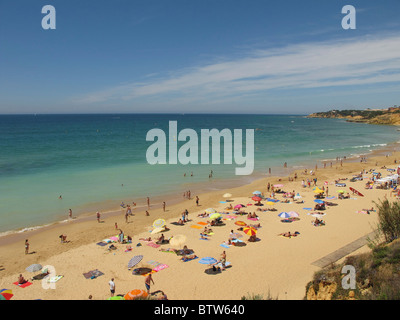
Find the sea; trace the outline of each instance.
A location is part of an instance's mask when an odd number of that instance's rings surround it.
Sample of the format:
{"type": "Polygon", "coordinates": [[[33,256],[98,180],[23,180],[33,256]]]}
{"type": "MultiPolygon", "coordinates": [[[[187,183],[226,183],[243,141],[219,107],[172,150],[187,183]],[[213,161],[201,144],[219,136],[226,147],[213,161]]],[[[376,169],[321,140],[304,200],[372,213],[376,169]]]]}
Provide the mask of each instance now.
{"type": "MultiPolygon", "coordinates": [[[[66,220],[68,216],[68,210],[72,209],[74,216],[116,209],[122,202],[144,204],[147,196],[153,199],[169,199],[173,197],[183,197],[183,193],[191,189],[192,195],[196,192],[218,190],[241,185],[263,177],[284,175],[295,169],[321,167],[323,162],[335,162],[338,157],[356,159],[375,150],[400,143],[400,133],[396,126],[353,123],[340,119],[308,118],[303,115],[217,114],[34,114],[30,115],[0,115],[0,235],[29,230],[66,220]],[[212,145],[209,145],[209,163],[202,162],[201,133],[204,129],[215,129],[234,134],[235,130],[242,131],[241,155],[250,156],[246,152],[246,129],[254,129],[254,171],[249,175],[236,175],[235,169],[243,167],[238,158],[231,157],[231,165],[224,157],[224,138],[220,141],[220,164],[212,163],[212,145]],[[152,129],[165,133],[166,149],[165,164],[150,164],[146,155],[156,146],[161,146],[164,140],[161,136],[151,140],[145,138],[152,129]],[[175,164],[169,152],[169,142],[176,144],[177,152],[198,158],[198,164],[185,164],[178,158],[175,164]],[[185,147],[186,142],[176,137],[185,128],[197,133],[196,140],[190,138],[191,146],[198,142],[197,154],[185,147]],[[170,123],[176,122],[177,133],[170,130],[170,123]]],[[[164,149],[160,148],[153,155],[162,158],[164,149]]]]}

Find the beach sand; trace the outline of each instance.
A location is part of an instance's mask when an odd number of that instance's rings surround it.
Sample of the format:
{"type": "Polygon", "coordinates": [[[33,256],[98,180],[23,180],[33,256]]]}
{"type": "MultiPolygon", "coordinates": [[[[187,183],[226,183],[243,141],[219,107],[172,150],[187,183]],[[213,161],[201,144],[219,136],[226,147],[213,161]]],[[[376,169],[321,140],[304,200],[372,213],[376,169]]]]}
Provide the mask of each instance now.
{"type": "MultiPolygon", "coordinates": [[[[164,291],[171,300],[239,299],[244,296],[256,294],[279,299],[303,299],[305,295],[305,285],[320,268],[311,263],[373,231],[377,224],[377,213],[364,214],[357,211],[377,206],[373,202],[386,197],[394,200],[390,190],[373,189],[365,190],[365,181],[349,182],[350,178],[364,169],[375,169],[385,176],[391,174],[380,167],[384,165],[390,168],[398,168],[394,161],[396,154],[388,156],[368,157],[367,163],[345,161],[342,166],[334,161],[333,167],[318,168],[313,177],[298,169],[297,181],[289,181],[288,177],[267,177],[237,188],[199,194],[200,205],[196,206],[195,195],[178,203],[168,206],[165,213],[159,204],[153,205],[147,217],[144,212],[145,203],[137,204],[143,207],[133,209],[133,215],[126,224],[123,209],[118,210],[98,223],[95,215],[58,224],[40,230],[1,237],[0,242],[0,288],[12,289],[16,300],[27,300],[40,299],[47,300],[88,299],[90,294],[96,300],[106,299],[111,296],[108,283],[112,277],[116,285],[116,294],[125,294],[132,289],[145,289],[144,276],[132,274],[127,265],[129,260],[136,255],[143,255],[143,259],[136,267],[154,267],[155,262],[169,266],[153,274],[154,283],[151,287],[151,292],[164,291]],[[329,200],[338,206],[328,206],[322,219],[326,222],[326,226],[316,227],[311,223],[314,219],[305,208],[315,206],[313,187],[302,188],[301,180],[314,177],[318,178],[317,185],[321,188],[328,181],[329,195],[336,196],[339,189],[347,190],[351,186],[363,193],[364,197],[351,195],[351,199],[329,200]],[[159,218],[166,219],[169,230],[163,233],[167,239],[174,235],[186,235],[186,246],[192,249],[199,258],[185,263],[174,253],[159,251],[172,247],[167,243],[155,249],[139,238],[157,237],[161,234],[151,234],[153,221],[159,218]],[[214,233],[207,241],[199,238],[204,227],[197,222],[207,222],[207,218],[198,217],[207,207],[222,211],[230,204],[234,206],[239,203],[251,205],[243,210],[257,213],[259,221],[248,220],[246,216],[237,216],[232,213],[222,215],[224,225],[211,227],[214,233]],[[263,200],[264,206],[257,207],[251,199],[253,191],[259,190],[268,196],[266,186],[268,182],[272,184],[280,183],[284,185],[281,189],[289,192],[294,191],[302,196],[303,204],[277,202],[273,207],[278,210],[262,212],[256,208],[271,208],[263,200]],[[24,269],[34,263],[53,266],[55,274],[64,276],[52,288],[44,289],[41,280],[34,280],[30,286],[23,288],[13,284],[21,273],[27,280],[41,272],[31,273],[24,269]],[[116,235],[120,232],[114,228],[115,221],[125,234],[132,237],[132,251],[125,252],[126,244],[114,243],[116,250],[108,251],[106,246],[96,245],[104,239],[116,235]],[[219,258],[224,250],[231,265],[219,274],[204,273],[209,266],[198,263],[201,257],[219,258]],[[249,243],[247,237],[234,222],[239,220],[252,224],[261,224],[256,236],[261,240],[249,243]],[[220,245],[229,239],[231,229],[243,235],[244,246],[230,246],[226,249],[220,245]],[[284,224],[278,216],[281,211],[295,211],[299,213],[300,220],[284,224]],[[189,221],[183,226],[172,225],[178,220],[185,209],[189,211],[189,221]],[[86,279],[82,274],[97,269],[105,274],[93,279],[86,279]],[[288,231],[299,232],[298,236],[288,239],[277,234],[288,231]],[[345,188],[335,187],[334,179],[347,178],[345,188]],[[231,202],[222,204],[224,193],[232,193],[231,202]],[[24,242],[27,237],[30,244],[29,254],[24,254],[24,242]],[[67,234],[68,243],[60,243],[59,234],[67,234]],[[191,226],[201,226],[200,230],[191,226]]],[[[364,246],[356,252],[369,251],[368,247],[364,246]]],[[[283,200],[282,194],[276,194],[276,199],[283,200]]]]}

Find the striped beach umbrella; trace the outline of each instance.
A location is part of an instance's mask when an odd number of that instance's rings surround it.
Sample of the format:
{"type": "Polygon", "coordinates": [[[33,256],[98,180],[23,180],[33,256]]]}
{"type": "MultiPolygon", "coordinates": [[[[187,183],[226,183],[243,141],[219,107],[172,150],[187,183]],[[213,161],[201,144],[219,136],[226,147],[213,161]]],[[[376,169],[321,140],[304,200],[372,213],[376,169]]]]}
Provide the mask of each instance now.
{"type": "Polygon", "coordinates": [[[127,293],[124,297],[125,301],[126,300],[144,299],[147,298],[148,294],[147,292],[141,289],[134,289],[127,293]]]}
{"type": "Polygon", "coordinates": [[[130,260],[128,263],[128,268],[131,268],[138,264],[143,258],[143,255],[139,255],[135,256],[131,259],[130,260]]]}
{"type": "Polygon", "coordinates": [[[166,222],[165,220],[160,218],[160,219],[155,220],[153,223],[153,227],[156,228],[160,228],[164,226],[165,226],[166,222]]]}
{"type": "Polygon", "coordinates": [[[215,258],[211,257],[205,257],[201,259],[200,258],[199,263],[204,264],[213,264],[217,262],[217,260],[215,258]]]}
{"type": "Polygon", "coordinates": [[[281,212],[281,213],[277,215],[281,218],[290,218],[290,214],[286,212],[281,212]]]}
{"type": "Polygon", "coordinates": [[[29,266],[26,269],[26,271],[31,272],[36,272],[42,269],[42,265],[38,264],[33,264],[29,266]]]}
{"type": "Polygon", "coordinates": [[[13,294],[11,289],[1,289],[0,292],[0,300],[10,300],[12,298],[13,294]]]}
{"type": "Polygon", "coordinates": [[[258,231],[254,228],[252,227],[245,227],[244,229],[243,227],[243,232],[248,235],[252,236],[256,234],[257,232],[258,231]]]}

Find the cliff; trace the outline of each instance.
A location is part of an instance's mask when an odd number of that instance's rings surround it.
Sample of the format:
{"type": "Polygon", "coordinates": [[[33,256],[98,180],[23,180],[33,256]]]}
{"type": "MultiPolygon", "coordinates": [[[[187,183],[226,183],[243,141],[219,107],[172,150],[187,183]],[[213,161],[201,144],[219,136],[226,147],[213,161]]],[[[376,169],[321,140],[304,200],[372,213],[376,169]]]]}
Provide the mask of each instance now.
{"type": "Polygon", "coordinates": [[[325,112],[319,112],[308,115],[308,117],[313,118],[334,118],[345,119],[350,122],[360,122],[372,124],[400,125],[400,107],[393,107],[393,108],[373,110],[369,109],[363,110],[332,110],[325,112]]]}

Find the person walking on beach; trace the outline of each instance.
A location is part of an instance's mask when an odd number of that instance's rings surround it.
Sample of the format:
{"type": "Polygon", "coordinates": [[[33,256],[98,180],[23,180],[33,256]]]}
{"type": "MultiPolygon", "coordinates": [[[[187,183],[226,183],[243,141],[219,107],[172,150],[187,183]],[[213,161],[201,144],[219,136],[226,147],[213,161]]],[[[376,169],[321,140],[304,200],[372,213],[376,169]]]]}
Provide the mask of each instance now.
{"type": "Polygon", "coordinates": [[[27,238],[25,241],[25,254],[28,254],[29,252],[29,243],[27,238]]]}
{"type": "Polygon", "coordinates": [[[97,221],[100,222],[100,213],[98,210],[96,214],[97,216],[97,221]]]}
{"type": "Polygon", "coordinates": [[[149,209],[150,207],[150,199],[151,198],[147,197],[147,205],[149,209]]]}
{"type": "Polygon", "coordinates": [[[112,278],[109,282],[111,297],[113,297],[115,292],[115,287],[114,278],[112,278]]]}
{"type": "Polygon", "coordinates": [[[226,253],[224,250],[223,253],[221,255],[221,260],[220,258],[222,269],[223,270],[225,270],[226,262],[226,253]]]}
{"type": "Polygon", "coordinates": [[[73,210],[69,209],[69,218],[72,219],[72,211],[73,210]]]}
{"type": "Polygon", "coordinates": [[[165,213],[166,203],[166,202],[163,202],[163,210],[165,213]]]}
{"type": "Polygon", "coordinates": [[[147,290],[148,295],[150,292],[150,283],[151,281],[154,285],[154,280],[152,279],[152,275],[150,272],[145,279],[145,286],[147,290]]]}
{"type": "Polygon", "coordinates": [[[200,197],[196,196],[196,206],[199,206],[199,198],[200,197]]]}

